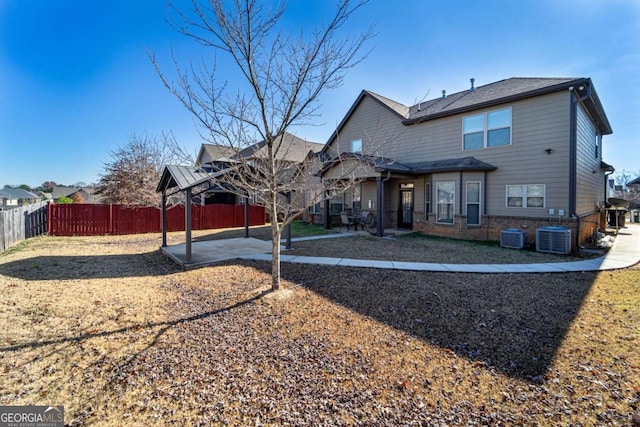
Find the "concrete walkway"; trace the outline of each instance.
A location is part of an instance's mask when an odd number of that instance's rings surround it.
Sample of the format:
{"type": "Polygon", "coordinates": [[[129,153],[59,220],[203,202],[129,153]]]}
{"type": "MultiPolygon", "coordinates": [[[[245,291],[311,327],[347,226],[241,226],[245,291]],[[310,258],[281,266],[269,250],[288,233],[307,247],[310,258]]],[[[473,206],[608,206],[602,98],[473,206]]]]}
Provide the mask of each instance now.
{"type": "MultiPolygon", "coordinates": [[[[483,273],[543,273],[566,272],[593,271],[609,270],[629,267],[640,262],[640,225],[631,224],[621,229],[615,239],[614,243],[605,256],[588,260],[571,262],[549,263],[515,264],[450,264],[405,262],[340,258],[296,256],[281,254],[281,262],[323,265],[421,271],[452,272],[483,273]]],[[[350,236],[350,234],[343,233],[293,239],[292,241],[312,240],[350,236]]],[[[265,253],[239,256],[243,259],[267,261],[271,261],[271,254],[265,253]]]]}

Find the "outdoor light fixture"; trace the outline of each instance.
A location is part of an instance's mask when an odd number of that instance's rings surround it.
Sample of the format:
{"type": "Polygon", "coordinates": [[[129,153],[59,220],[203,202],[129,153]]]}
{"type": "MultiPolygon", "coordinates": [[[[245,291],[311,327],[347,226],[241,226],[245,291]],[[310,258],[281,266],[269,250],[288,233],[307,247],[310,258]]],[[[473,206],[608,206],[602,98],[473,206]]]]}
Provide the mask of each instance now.
{"type": "Polygon", "coordinates": [[[551,148],[546,148],[548,149],[543,150],[549,155],[555,151],[551,148]]]}

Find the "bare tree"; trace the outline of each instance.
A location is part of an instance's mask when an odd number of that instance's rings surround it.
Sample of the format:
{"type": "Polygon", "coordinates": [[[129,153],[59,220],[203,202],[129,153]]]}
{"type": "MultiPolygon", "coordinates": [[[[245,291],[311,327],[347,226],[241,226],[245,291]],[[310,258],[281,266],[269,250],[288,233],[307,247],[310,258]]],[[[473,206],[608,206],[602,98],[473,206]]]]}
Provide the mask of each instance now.
{"type": "Polygon", "coordinates": [[[615,183],[622,186],[624,197],[631,202],[633,206],[640,206],[640,185],[634,185],[628,186],[629,183],[639,177],[640,177],[640,171],[634,172],[623,170],[616,173],[615,176],[615,183]]]}
{"type": "Polygon", "coordinates": [[[104,171],[97,185],[96,193],[102,196],[104,202],[114,204],[149,206],[160,206],[160,197],[155,190],[165,164],[176,161],[175,148],[176,144],[167,139],[167,135],[160,137],[147,137],[141,138],[134,134],[125,145],[111,152],[111,161],[104,165],[104,171]]]}
{"type": "Polygon", "coordinates": [[[272,249],[272,291],[280,288],[280,241],[283,229],[303,209],[349,187],[355,179],[352,173],[345,173],[344,179],[336,179],[330,187],[324,186],[309,173],[312,167],[318,168],[318,159],[311,156],[292,162],[287,154],[293,148],[284,137],[292,127],[312,124],[319,114],[319,97],[325,90],[340,86],[347,70],[364,59],[363,46],[372,35],[372,29],[356,36],[342,37],[344,23],[368,0],[340,1],[334,14],[325,25],[307,32],[286,31],[281,20],[286,10],[286,1],[260,3],[256,0],[212,1],[192,0],[190,10],[181,10],[172,5],[174,13],[171,23],[174,29],[231,60],[242,83],[233,88],[230,82],[217,79],[215,62],[210,64],[204,56],[198,66],[191,64],[185,72],[174,58],[177,74],[174,81],[163,73],[153,55],[151,59],[165,85],[193,115],[204,139],[211,143],[226,146],[239,153],[260,140],[264,145],[260,152],[238,155],[225,165],[227,169],[211,174],[212,182],[242,196],[251,196],[264,205],[271,217],[272,249]],[[304,199],[302,189],[315,189],[316,198],[304,199]]]}

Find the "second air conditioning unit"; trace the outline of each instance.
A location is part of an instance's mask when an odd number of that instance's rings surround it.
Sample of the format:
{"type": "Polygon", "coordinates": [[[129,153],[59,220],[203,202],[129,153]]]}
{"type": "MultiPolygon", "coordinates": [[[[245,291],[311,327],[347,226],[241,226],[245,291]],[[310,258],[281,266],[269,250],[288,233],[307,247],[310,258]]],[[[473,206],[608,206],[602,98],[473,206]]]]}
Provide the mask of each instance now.
{"type": "Polygon", "coordinates": [[[522,249],[524,248],[526,243],[527,233],[521,230],[517,229],[507,229],[501,230],[500,237],[500,246],[505,248],[522,249]]]}
{"type": "Polygon", "coordinates": [[[536,229],[536,250],[539,252],[562,254],[569,254],[571,251],[571,230],[564,227],[554,226],[547,226],[536,229]]]}

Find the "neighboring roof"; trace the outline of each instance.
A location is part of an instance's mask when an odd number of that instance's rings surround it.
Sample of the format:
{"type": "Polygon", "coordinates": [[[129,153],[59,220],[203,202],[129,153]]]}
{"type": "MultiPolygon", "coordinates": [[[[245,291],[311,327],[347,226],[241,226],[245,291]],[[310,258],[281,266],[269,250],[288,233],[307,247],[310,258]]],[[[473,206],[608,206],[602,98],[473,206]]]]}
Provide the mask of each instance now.
{"type": "MultiPolygon", "coordinates": [[[[294,162],[303,162],[310,152],[318,152],[323,148],[323,144],[308,141],[289,133],[285,132],[282,138],[277,137],[274,146],[277,150],[276,159],[294,162]]],[[[267,142],[263,140],[244,149],[239,152],[239,156],[244,158],[259,157],[266,157],[267,153],[267,142]]]]}
{"type": "Polygon", "coordinates": [[[87,191],[80,187],[61,186],[57,186],[52,188],[51,196],[53,199],[57,199],[62,196],[68,197],[73,194],[80,191],[87,191]]]}
{"type": "Polygon", "coordinates": [[[492,171],[497,169],[497,167],[470,156],[462,158],[438,160],[414,163],[400,163],[388,158],[363,155],[356,153],[344,153],[332,162],[328,162],[317,174],[322,176],[337,163],[349,159],[356,159],[373,167],[376,172],[392,172],[416,175],[431,173],[438,173],[458,171],[492,171]]]}
{"type": "Polygon", "coordinates": [[[221,161],[227,161],[231,158],[236,154],[236,150],[230,147],[221,145],[204,143],[201,146],[197,160],[197,165],[206,166],[201,163],[204,155],[206,154],[210,162],[221,161]]]}
{"type": "Polygon", "coordinates": [[[627,186],[636,185],[640,185],[640,177],[637,178],[631,181],[626,184],[627,186]]]}
{"type": "Polygon", "coordinates": [[[33,193],[28,191],[21,188],[13,188],[10,187],[6,188],[0,189],[0,197],[10,199],[40,199],[40,197],[33,193]]]}

